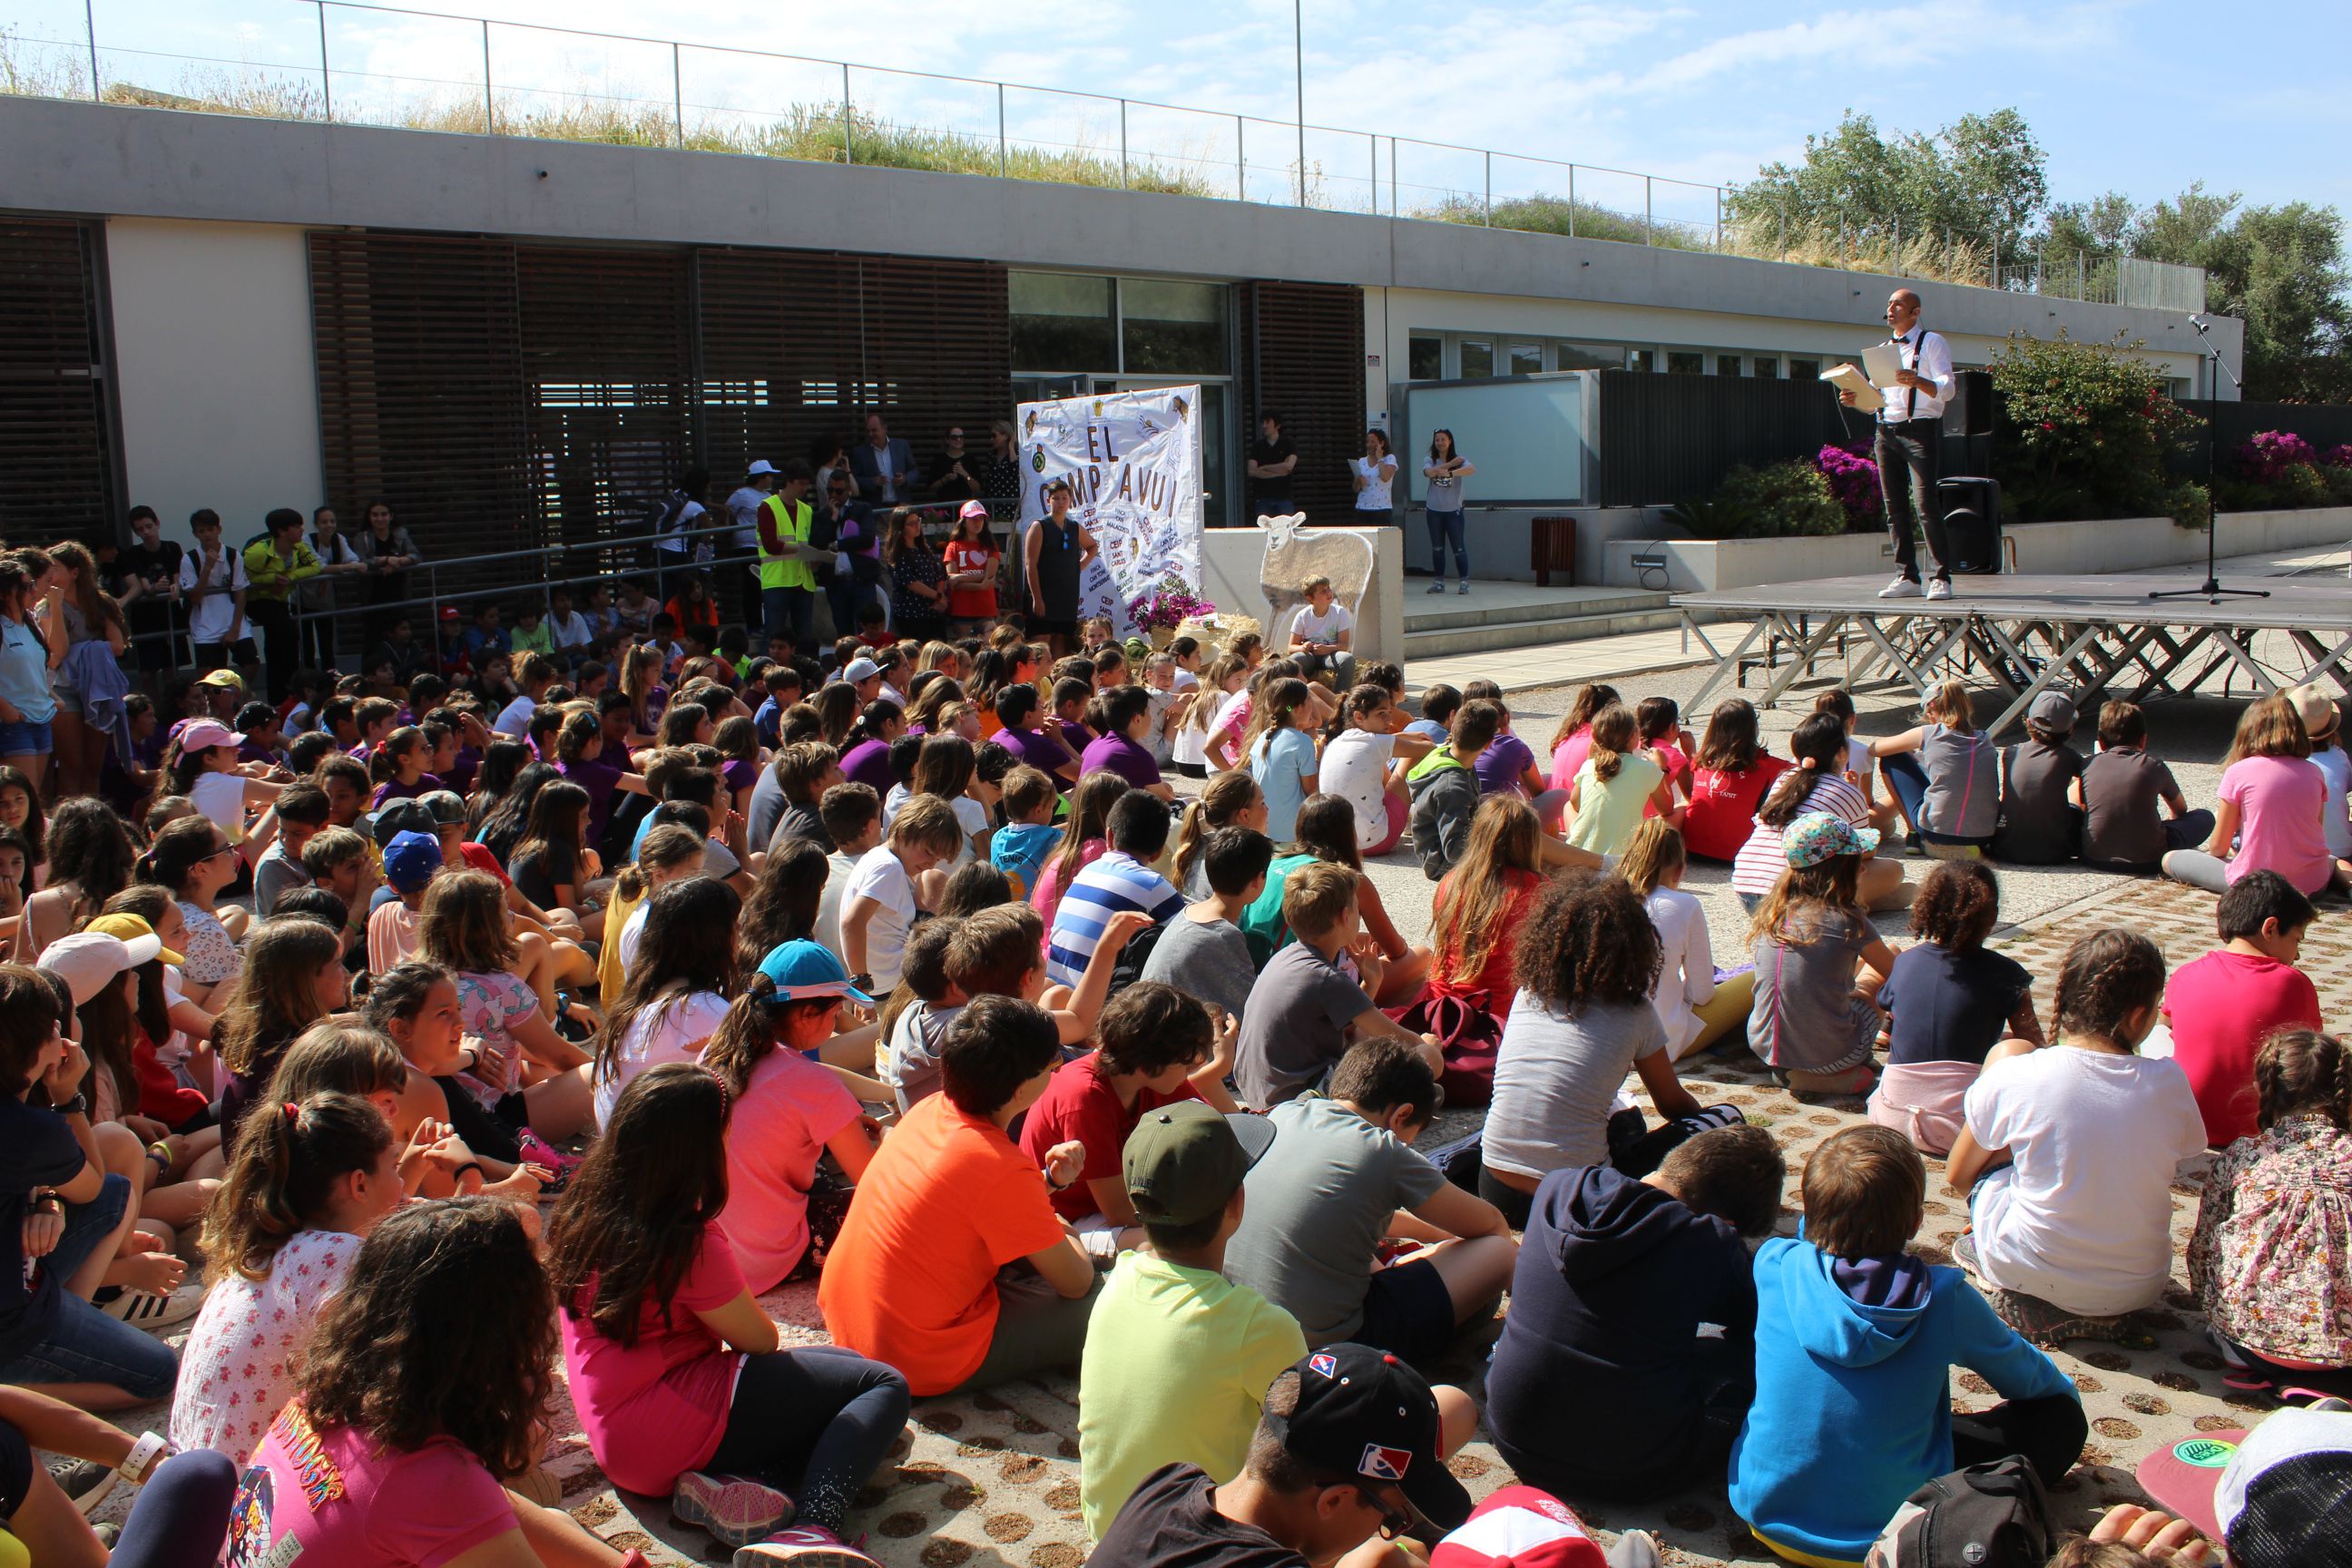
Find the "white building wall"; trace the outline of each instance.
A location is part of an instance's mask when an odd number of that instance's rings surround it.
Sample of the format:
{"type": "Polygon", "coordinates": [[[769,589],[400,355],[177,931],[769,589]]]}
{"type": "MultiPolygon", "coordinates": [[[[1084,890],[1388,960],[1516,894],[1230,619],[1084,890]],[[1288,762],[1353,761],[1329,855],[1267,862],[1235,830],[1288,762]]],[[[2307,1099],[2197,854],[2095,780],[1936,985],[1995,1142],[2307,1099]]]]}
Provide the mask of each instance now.
{"type": "Polygon", "coordinates": [[[117,218],[107,222],[107,259],[129,502],[155,508],[168,537],[189,542],[188,514],[201,506],[217,510],[232,543],[260,531],[266,511],[280,505],[307,510],[324,502],[307,253],[303,229],[289,226],[117,218]]]}

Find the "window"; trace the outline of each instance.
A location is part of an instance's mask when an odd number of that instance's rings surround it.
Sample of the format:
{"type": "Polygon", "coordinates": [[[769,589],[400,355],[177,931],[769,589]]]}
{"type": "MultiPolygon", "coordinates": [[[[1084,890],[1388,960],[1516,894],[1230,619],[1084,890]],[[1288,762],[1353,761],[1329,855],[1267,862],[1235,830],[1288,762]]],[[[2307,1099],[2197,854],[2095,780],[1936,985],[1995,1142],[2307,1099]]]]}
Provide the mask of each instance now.
{"type": "Polygon", "coordinates": [[[1540,346],[1536,344],[1513,343],[1509,348],[1508,374],[1515,376],[1529,375],[1540,373],[1543,368],[1543,357],[1540,346]]]}
{"type": "Polygon", "coordinates": [[[1460,344],[1460,375],[1464,378],[1484,378],[1495,375],[1494,348],[1491,341],[1465,339],[1460,344]]]}
{"type": "Polygon", "coordinates": [[[1600,369],[1623,369],[1626,363],[1625,350],[1617,346],[1559,342],[1553,346],[1554,367],[1560,371],[1600,369]]]}
{"type": "Polygon", "coordinates": [[[1655,352],[1649,349],[1633,349],[1626,352],[1626,369],[1645,373],[1655,371],[1657,367],[1655,352]]]}
{"type": "Polygon", "coordinates": [[[1788,375],[1790,379],[1801,381],[1818,378],[1821,369],[1821,361],[1817,358],[1801,358],[1791,356],[1788,362],[1788,375]]]}
{"type": "Polygon", "coordinates": [[[1013,370],[1117,370],[1119,348],[1114,328],[1112,278],[1017,272],[1007,275],[1013,370]]]}
{"type": "Polygon", "coordinates": [[[1668,374],[1704,374],[1705,358],[1703,353],[1694,351],[1668,351],[1665,357],[1665,368],[1668,374]]]}
{"type": "Polygon", "coordinates": [[[1226,317],[1229,290],[1223,285],[1153,279],[1125,279],[1119,283],[1125,370],[1131,373],[1182,373],[1229,374],[1232,363],[1226,317]]]}
{"type": "Polygon", "coordinates": [[[1759,378],[1778,378],[1778,361],[1775,356],[1762,355],[1752,358],[1752,374],[1759,378]]]}
{"type": "Polygon", "coordinates": [[[1716,361],[1716,374],[1719,376],[1738,377],[1741,373],[1741,356],[1735,354],[1717,354],[1716,361]]]}
{"type": "Polygon", "coordinates": [[[1414,335],[1409,339],[1408,377],[1414,380],[1436,380],[1444,377],[1444,342],[1442,338],[1414,335]]]}

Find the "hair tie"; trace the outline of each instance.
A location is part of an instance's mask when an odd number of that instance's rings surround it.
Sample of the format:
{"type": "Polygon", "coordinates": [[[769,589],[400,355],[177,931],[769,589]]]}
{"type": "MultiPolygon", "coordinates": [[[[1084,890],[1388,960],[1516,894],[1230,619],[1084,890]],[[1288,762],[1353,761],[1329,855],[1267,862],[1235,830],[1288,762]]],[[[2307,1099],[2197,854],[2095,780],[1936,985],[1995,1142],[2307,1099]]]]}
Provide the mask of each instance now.
{"type": "Polygon", "coordinates": [[[1799,759],[1798,767],[1800,771],[1817,771],[1817,759],[1809,756],[1799,759]]]}
{"type": "Polygon", "coordinates": [[[299,1108],[295,1102],[283,1102],[282,1109],[285,1116],[289,1122],[299,1122],[299,1108]]]}

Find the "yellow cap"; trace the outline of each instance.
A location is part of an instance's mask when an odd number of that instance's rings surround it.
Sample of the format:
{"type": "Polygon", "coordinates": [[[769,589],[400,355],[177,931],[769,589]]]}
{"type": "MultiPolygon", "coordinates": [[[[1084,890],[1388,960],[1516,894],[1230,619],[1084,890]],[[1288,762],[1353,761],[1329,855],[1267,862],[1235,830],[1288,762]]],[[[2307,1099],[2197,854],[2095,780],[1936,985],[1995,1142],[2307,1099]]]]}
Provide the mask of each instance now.
{"type": "MultiPolygon", "coordinates": [[[[89,922],[86,931],[112,936],[125,942],[155,934],[150,923],[142,918],[131,913],[116,913],[99,916],[89,922]]],[[[166,948],[160,950],[156,956],[165,963],[175,966],[184,965],[185,960],[182,955],[166,948]]]]}

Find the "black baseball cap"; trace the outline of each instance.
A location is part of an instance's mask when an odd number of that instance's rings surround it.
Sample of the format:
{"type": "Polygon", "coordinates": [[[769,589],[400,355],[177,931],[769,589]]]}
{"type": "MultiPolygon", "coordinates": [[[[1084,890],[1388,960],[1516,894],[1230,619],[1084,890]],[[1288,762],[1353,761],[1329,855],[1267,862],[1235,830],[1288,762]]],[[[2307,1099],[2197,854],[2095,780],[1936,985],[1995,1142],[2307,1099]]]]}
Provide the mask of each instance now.
{"type": "Polygon", "coordinates": [[[437,824],[434,813],[418,799],[405,798],[388,802],[374,814],[372,826],[373,836],[379,848],[388,847],[394,837],[404,832],[415,832],[429,836],[436,835],[437,824]]]}
{"type": "Polygon", "coordinates": [[[1201,1100],[1188,1099],[1146,1112],[1122,1149],[1122,1177],[1139,1216],[1148,1222],[1176,1226],[1192,1225],[1223,1210],[1249,1171],[1275,1140],[1275,1129],[1264,1116],[1222,1114],[1201,1100]]]}
{"type": "Polygon", "coordinates": [[[1462,1526],[1473,1509],[1468,1492],[1445,1467],[1441,1450],[1441,1418],[1434,1395],[1425,1379],[1394,1355],[1360,1343],[1341,1342],[1312,1352],[1290,1369],[1299,1376],[1298,1401],[1288,1418],[1267,1412],[1263,1418],[1287,1453],[1306,1464],[1373,1486],[1396,1485],[1432,1541],[1462,1526]]]}

